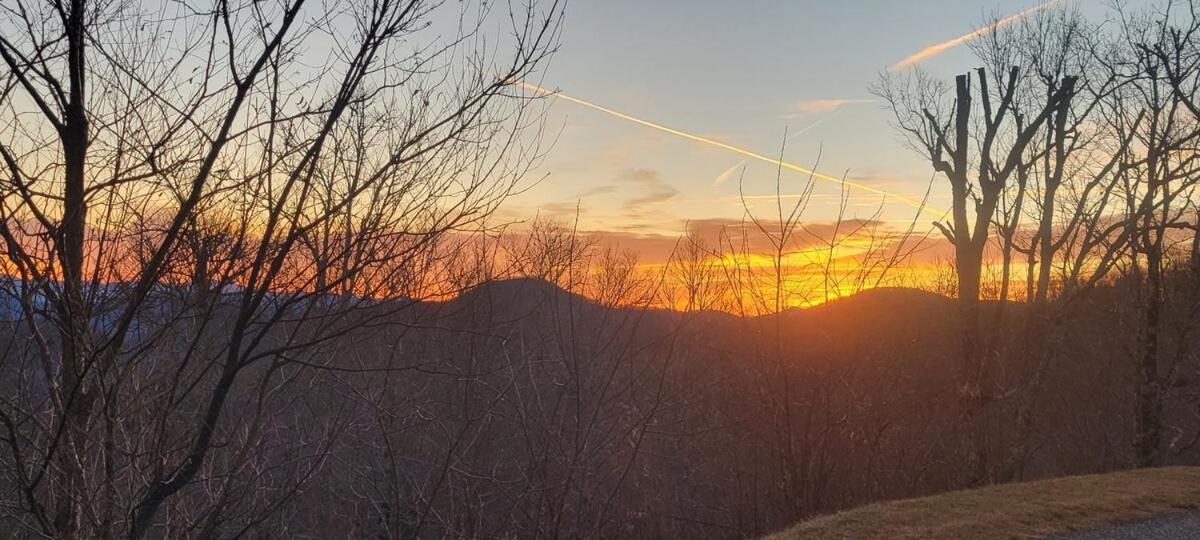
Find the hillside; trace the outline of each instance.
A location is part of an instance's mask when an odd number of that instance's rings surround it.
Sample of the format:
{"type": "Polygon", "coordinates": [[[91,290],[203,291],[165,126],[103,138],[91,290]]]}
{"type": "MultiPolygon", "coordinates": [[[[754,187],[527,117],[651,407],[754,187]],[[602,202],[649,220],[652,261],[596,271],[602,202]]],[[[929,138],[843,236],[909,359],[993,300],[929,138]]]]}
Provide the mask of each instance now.
{"type": "MultiPolygon", "coordinates": [[[[536,279],[494,281],[446,302],[378,302],[344,313],[337,310],[352,299],[291,305],[290,310],[314,310],[334,333],[300,355],[269,356],[244,368],[247,377],[265,382],[285,372],[291,384],[270,391],[278,407],[267,411],[295,432],[273,431],[256,441],[256,459],[293,465],[261,469],[262,481],[297,488],[291,508],[322,508],[322,512],[286,513],[286,525],[315,536],[392,537],[419,527],[425,537],[552,537],[551,522],[561,537],[742,538],[780,530],[802,519],[871,503],[924,496],[1020,477],[1041,478],[1122,469],[1130,463],[1129,376],[1112,313],[1120,295],[1105,295],[1064,333],[1063,353],[1049,370],[1033,428],[1035,455],[1021,461],[1022,470],[1006,469],[1010,439],[1011,403],[999,402],[969,421],[962,419],[955,385],[956,311],[953,300],[916,290],[879,288],[822,305],[763,317],[610,307],[536,279]],[[320,455],[322,466],[309,474],[302,469],[307,455],[320,455]]],[[[183,395],[184,407],[196,407],[210,388],[233,317],[220,316],[189,334],[194,315],[164,287],[137,322],[158,347],[129,368],[154,371],[190,349],[199,360],[187,364],[180,378],[196,389],[183,395]]],[[[1024,376],[1019,307],[1012,307],[997,346],[1005,384],[1024,376]]],[[[248,414],[218,425],[216,437],[236,442],[266,386],[244,383],[230,395],[230,408],[248,414]]],[[[0,337],[0,350],[30,347],[23,320],[11,319],[0,337]]],[[[1189,441],[1199,426],[1182,402],[1168,410],[1170,420],[1189,441]]],[[[284,339],[283,332],[306,328],[289,322],[260,336],[266,346],[284,339]]],[[[1171,463],[1198,464],[1197,449],[1180,446],[1171,463]]],[[[221,295],[213,313],[234,313],[238,295],[221,295]]],[[[17,388],[28,370],[12,369],[0,381],[17,388]]],[[[215,450],[214,459],[236,459],[235,446],[215,450]]],[[[134,397],[155,395],[135,386],[126,390],[134,397]]],[[[162,428],[147,416],[145,433],[162,428]]],[[[24,384],[28,392],[46,392],[38,385],[24,384]]],[[[280,313],[266,305],[263,316],[280,313]]]]}

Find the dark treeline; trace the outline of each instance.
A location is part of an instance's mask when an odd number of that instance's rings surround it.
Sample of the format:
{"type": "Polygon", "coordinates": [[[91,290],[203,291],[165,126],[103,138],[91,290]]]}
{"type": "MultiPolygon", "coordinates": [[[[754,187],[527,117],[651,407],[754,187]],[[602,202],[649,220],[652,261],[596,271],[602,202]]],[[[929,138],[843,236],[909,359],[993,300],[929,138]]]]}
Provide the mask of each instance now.
{"type": "MultiPolygon", "coordinates": [[[[247,529],[280,536],[425,537],[739,537],[777,530],[805,516],[870,502],[1014,480],[1128,468],[1136,462],[1133,399],[1137,379],[1131,363],[1129,321],[1138,314],[1120,285],[1098,291],[1064,333],[1062,357],[1047,372],[1028,434],[1016,428],[1016,402],[999,401],[966,417],[953,369],[957,356],[954,301],[936,294],[892,287],[871,290],[813,308],[757,317],[603,305],[536,278],[490,282],[453,301],[369,306],[355,311],[371,324],[316,348],[290,366],[258,365],[247,369],[253,383],[235,391],[200,481],[166,503],[158,535],[225,536],[247,529]],[[1020,436],[1030,439],[1018,472],[1009,471],[1011,450],[1020,436]]],[[[1200,363],[1188,356],[1161,419],[1172,435],[1163,441],[1164,463],[1193,463],[1200,459],[1200,419],[1191,385],[1200,363]]],[[[998,384],[1018,384],[1032,367],[1021,359],[1020,325],[1029,310],[1021,303],[1009,307],[1014,326],[998,341],[998,384]]],[[[131,406],[154,402],[154,382],[167,379],[149,370],[120,398],[131,406]]],[[[158,415],[126,415],[122,428],[133,433],[154,432],[158,415]]],[[[992,316],[999,305],[988,302],[982,312],[992,316]]]]}
{"type": "Polygon", "coordinates": [[[23,537],[742,537],[770,532],[808,516],[872,501],[1033,478],[1200,460],[1200,241],[1196,195],[1200,117],[1200,17],[1193,2],[1174,2],[1089,22],[1068,6],[1000,25],[970,43],[981,67],[947,82],[913,69],[886,73],[873,90],[887,105],[901,138],[930,162],[936,189],[950,188],[948,215],[927,229],[928,206],[905,227],[850,214],[846,192],[832,224],[805,221],[806,196],[715,231],[687,231],[665,265],[648,265],[571,229],[540,222],[509,229],[497,225],[497,211],[544,155],[539,97],[521,82],[538,78],[560,39],[562,4],[375,0],[313,4],[292,0],[153,5],[134,2],[0,0],[0,57],[6,69],[0,91],[0,269],[0,370],[0,529],[23,537]],[[938,279],[913,278],[925,248],[951,254],[938,279]]]}

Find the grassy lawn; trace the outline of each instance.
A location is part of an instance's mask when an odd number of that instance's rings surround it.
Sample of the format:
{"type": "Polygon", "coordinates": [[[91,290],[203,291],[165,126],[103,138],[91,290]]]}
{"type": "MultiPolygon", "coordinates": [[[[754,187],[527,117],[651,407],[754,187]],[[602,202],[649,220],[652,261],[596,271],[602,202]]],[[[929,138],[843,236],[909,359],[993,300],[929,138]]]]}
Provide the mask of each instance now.
{"type": "Polygon", "coordinates": [[[1028,538],[1063,532],[1082,530],[1200,507],[1200,467],[1172,467],[1072,477],[994,486],[915,499],[878,503],[810,520],[768,537],[773,540],[808,538],[1028,538]]]}

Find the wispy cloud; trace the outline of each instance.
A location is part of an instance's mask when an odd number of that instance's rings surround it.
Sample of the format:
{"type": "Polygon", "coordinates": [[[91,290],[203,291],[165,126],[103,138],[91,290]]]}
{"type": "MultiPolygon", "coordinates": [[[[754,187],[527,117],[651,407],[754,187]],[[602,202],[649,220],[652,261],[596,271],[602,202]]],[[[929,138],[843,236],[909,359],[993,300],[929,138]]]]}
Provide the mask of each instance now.
{"type": "Polygon", "coordinates": [[[598,104],[557,91],[553,91],[525,82],[517,82],[516,84],[542,95],[553,95],[561,99],[631,122],[685,139],[730,151],[751,159],[772,164],[796,172],[809,175],[814,179],[885,196],[914,207],[941,219],[950,212],[928,207],[918,200],[870,186],[849,181],[820,172],[727,143],[669,127],[611,109],[598,104]]]}
{"type": "Polygon", "coordinates": [[[585,198],[597,195],[613,193],[613,192],[617,191],[617,187],[613,185],[602,185],[588,190],[580,194],[578,198],[585,198]]]}
{"type": "Polygon", "coordinates": [[[783,115],[786,118],[793,118],[802,115],[835,111],[845,106],[857,104],[872,103],[874,100],[866,99],[843,99],[817,99],[803,100],[792,103],[789,107],[787,114],[783,115]]]}
{"type": "Polygon", "coordinates": [[[539,205],[538,210],[548,216],[559,218],[563,218],[584,213],[585,210],[578,201],[563,201],[559,202],[550,202],[539,205]]]}
{"type": "Polygon", "coordinates": [[[733,178],[736,172],[746,165],[746,161],[742,160],[727,169],[715,178],[713,186],[718,187],[723,185],[733,178]]]}
{"type": "MultiPolygon", "coordinates": [[[[639,261],[648,264],[658,264],[668,261],[679,242],[678,232],[661,232],[665,227],[630,223],[623,221],[596,231],[590,231],[591,235],[599,241],[633,251],[639,255],[639,261]]],[[[719,218],[706,218],[686,221],[686,229],[691,235],[708,246],[734,245],[746,248],[753,252],[766,252],[774,247],[771,239],[761,233],[756,226],[743,220],[719,218]]],[[[822,240],[835,237],[844,239],[854,232],[865,233],[869,231],[878,233],[880,239],[896,230],[886,223],[869,220],[849,219],[839,224],[831,222],[806,222],[804,228],[796,231],[787,247],[792,250],[825,244],[822,240]]],[[[778,230],[778,221],[765,220],[758,222],[769,229],[778,230]]]]}
{"type": "Polygon", "coordinates": [[[627,199],[627,205],[633,207],[665,201],[674,197],[678,194],[678,190],[661,179],[659,171],[647,169],[632,169],[622,173],[621,180],[636,184],[643,190],[643,194],[627,199]]]}
{"type": "Polygon", "coordinates": [[[926,59],[939,55],[950,49],[976,38],[1003,27],[1044,9],[1060,1],[1061,0],[1050,0],[1033,7],[1001,19],[983,27],[949,40],[929,46],[905,58],[889,67],[890,70],[896,70],[911,66],[926,59]]]}

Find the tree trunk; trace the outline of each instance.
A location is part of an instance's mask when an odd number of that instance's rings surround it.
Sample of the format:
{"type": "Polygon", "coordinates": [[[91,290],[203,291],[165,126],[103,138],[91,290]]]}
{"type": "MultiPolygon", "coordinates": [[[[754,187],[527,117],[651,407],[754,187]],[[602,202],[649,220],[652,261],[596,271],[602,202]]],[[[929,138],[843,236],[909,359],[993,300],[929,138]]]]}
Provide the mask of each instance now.
{"type": "Polygon", "coordinates": [[[64,159],[63,213],[56,233],[62,277],[62,299],[59,308],[64,324],[59,328],[63,345],[56,410],[62,426],[62,449],[56,455],[60,478],[60,486],[54,521],[55,533],[66,538],[75,535],[79,508],[88,495],[83,488],[83,468],[82,457],[88,454],[87,430],[90,404],[85,387],[88,322],[89,317],[85,304],[83,265],[86,228],[85,170],[89,134],[84,99],[84,0],[73,0],[66,21],[66,32],[68,40],[69,102],[65,104],[60,136],[64,159]]]}
{"type": "Polygon", "coordinates": [[[1159,334],[1161,323],[1162,291],[1162,262],[1161,243],[1156,243],[1147,252],[1147,302],[1140,360],[1138,365],[1135,448],[1135,466],[1140,467],[1153,467],[1162,465],[1162,457],[1160,452],[1162,403],[1162,386],[1159,374],[1159,334]]]}

